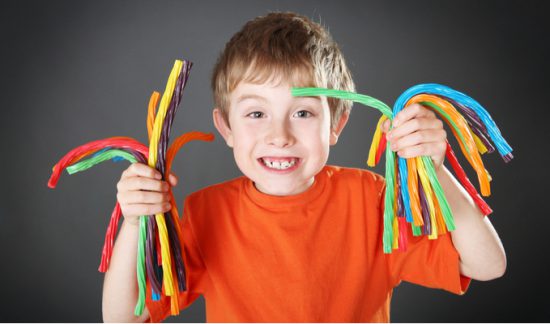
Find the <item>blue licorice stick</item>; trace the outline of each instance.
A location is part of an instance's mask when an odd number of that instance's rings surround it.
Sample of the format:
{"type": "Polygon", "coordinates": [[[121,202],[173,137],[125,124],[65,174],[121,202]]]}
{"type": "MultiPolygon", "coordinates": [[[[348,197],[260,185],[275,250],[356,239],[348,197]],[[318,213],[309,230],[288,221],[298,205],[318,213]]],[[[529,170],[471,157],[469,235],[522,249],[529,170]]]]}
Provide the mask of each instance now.
{"type": "Polygon", "coordinates": [[[413,221],[408,186],[408,170],[407,166],[406,159],[397,156],[398,160],[399,176],[401,190],[400,190],[403,203],[404,204],[405,214],[407,222],[412,223],[413,221]]]}
{"type": "Polygon", "coordinates": [[[408,89],[399,96],[395,103],[393,111],[394,116],[403,109],[408,100],[414,96],[420,94],[430,94],[447,97],[471,109],[477,114],[484,124],[491,139],[502,157],[508,162],[513,157],[511,153],[512,149],[503,137],[498,127],[489,114],[477,101],[465,94],[443,85],[432,83],[427,84],[419,84],[408,89]]]}

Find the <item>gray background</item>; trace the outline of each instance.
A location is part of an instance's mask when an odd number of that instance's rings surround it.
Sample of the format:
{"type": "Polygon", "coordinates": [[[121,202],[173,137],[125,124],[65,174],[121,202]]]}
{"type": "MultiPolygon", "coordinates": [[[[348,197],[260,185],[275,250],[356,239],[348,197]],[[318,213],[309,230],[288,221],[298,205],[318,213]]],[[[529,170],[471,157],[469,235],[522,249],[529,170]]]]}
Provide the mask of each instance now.
{"type": "MultiPolygon", "coordinates": [[[[473,282],[465,297],[404,283],[395,290],[391,313],[393,321],[423,322],[550,321],[548,254],[547,171],[548,65],[548,9],[545,2],[452,1],[378,2],[341,1],[330,3],[315,1],[264,1],[202,2],[181,1],[133,2],[15,1],[0,4],[1,61],[1,162],[0,246],[2,250],[0,313],[1,321],[45,321],[68,322],[101,321],[101,294],[103,275],[97,272],[105,230],[115,199],[115,185],[127,164],[107,162],[75,176],[63,175],[56,190],[46,188],[52,165],[69,150],[91,140],[120,135],[130,136],[147,143],[145,121],[148,98],[152,90],[162,90],[175,58],[187,58],[195,63],[173,130],[173,136],[192,130],[215,132],[211,119],[212,102],[209,83],[212,67],[225,42],[248,20],[271,10],[297,11],[325,24],[342,48],[359,90],[391,104],[407,87],[424,82],[444,83],[479,100],[490,112],[514,150],[515,159],[506,166],[497,154],[485,157],[486,168],[493,174],[492,196],[486,199],[495,211],[491,217],[508,253],[508,270],[503,278],[490,282],[473,282]]],[[[240,175],[231,153],[217,133],[215,143],[189,143],[178,156],[173,170],[181,180],[175,191],[180,207],[184,196],[199,189],[240,175]]],[[[338,145],[332,149],[329,164],[364,168],[370,142],[379,113],[357,105],[338,145]]],[[[171,321],[205,321],[204,302],[202,298],[171,321]]],[[[462,162],[477,187],[475,176],[462,158],[462,162]]]]}

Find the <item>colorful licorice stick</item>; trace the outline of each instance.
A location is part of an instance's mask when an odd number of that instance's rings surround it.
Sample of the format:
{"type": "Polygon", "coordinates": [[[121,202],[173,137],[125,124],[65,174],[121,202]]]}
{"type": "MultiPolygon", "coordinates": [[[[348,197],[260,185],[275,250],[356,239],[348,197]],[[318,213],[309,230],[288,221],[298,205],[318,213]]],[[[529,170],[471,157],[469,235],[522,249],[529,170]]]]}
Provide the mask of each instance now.
{"type": "Polygon", "coordinates": [[[147,147],[134,139],[127,137],[114,137],[105,139],[93,141],[80,146],[70,151],[54,165],[52,174],[48,182],[48,187],[55,188],[62,172],[65,168],[87,156],[107,147],[113,147],[134,150],[146,156],[148,155],[147,147]]]}
{"type": "Polygon", "coordinates": [[[489,136],[497,148],[500,154],[506,162],[511,160],[513,157],[511,153],[512,149],[502,136],[500,131],[488,112],[474,99],[460,92],[443,85],[431,83],[433,84],[422,84],[414,86],[405,91],[396,101],[394,108],[394,113],[395,113],[404,108],[404,104],[412,97],[418,94],[431,94],[451,99],[451,100],[469,108],[477,115],[487,130],[489,136]]]}
{"type": "MultiPolygon", "coordinates": [[[[158,169],[162,166],[157,163],[159,160],[159,143],[162,147],[161,139],[162,133],[162,129],[170,104],[175,104],[174,95],[174,90],[179,77],[182,73],[182,61],[176,60],[168,79],[165,90],[160,101],[159,107],[155,115],[152,130],[150,130],[150,119],[151,113],[154,113],[155,93],[151,98],[148,111],[149,155],[147,163],[150,167],[158,169]]],[[[171,250],[169,235],[164,213],[157,213],[152,220],[149,216],[142,216],[140,222],[148,223],[155,222],[158,229],[158,236],[160,243],[160,253],[162,256],[162,285],[167,296],[172,296],[177,293],[174,287],[173,268],[171,250]]],[[[146,285],[139,283],[140,273],[146,273],[147,263],[147,254],[152,255],[152,251],[146,249],[146,255],[144,260],[139,260],[137,267],[139,292],[139,296],[145,296],[146,292],[146,285]]],[[[154,234],[140,231],[138,245],[147,247],[147,237],[154,234]]],[[[135,315],[140,315],[143,311],[145,300],[144,298],[139,298],[135,310],[135,315]]],[[[148,271],[149,281],[156,281],[156,274],[148,271]]],[[[161,292],[163,288],[155,287],[153,284],[152,289],[161,292]]],[[[162,151],[160,154],[160,164],[162,164],[162,151]]]]}
{"type": "MultiPolygon", "coordinates": [[[[117,161],[122,160],[144,163],[160,171],[164,180],[168,179],[174,157],[183,145],[192,140],[213,141],[213,135],[199,132],[186,133],[176,139],[168,149],[169,136],[174,117],[182,97],[183,90],[189,77],[192,62],[176,60],[168,80],[165,91],[162,96],[156,91],[150,97],[146,122],[149,141],[149,148],[130,137],[114,137],[87,143],[70,151],[53,167],[48,186],[54,189],[64,168],[69,174],[84,171],[99,163],[109,160],[117,161]]],[[[179,312],[178,291],[186,291],[186,278],[183,254],[183,238],[179,222],[179,215],[173,194],[170,189],[171,203],[171,210],[165,214],[158,214],[152,216],[140,216],[139,221],[139,237],[136,268],[139,293],[134,315],[141,315],[144,309],[147,287],[151,287],[153,300],[159,300],[162,292],[170,298],[171,314],[176,316],[179,312]]],[[[112,213],[105,239],[99,271],[105,272],[108,268],[119,220],[122,214],[120,206],[117,202],[112,213]]]]}
{"type": "MultiPolygon", "coordinates": [[[[171,101],[178,76],[182,71],[182,62],[177,59],[169,76],[165,91],[161,99],[158,110],[156,114],[150,141],[149,146],[149,154],[148,165],[153,168],[157,168],[158,151],[158,147],[163,124],[170,101],[171,101]]],[[[161,249],[164,291],[167,296],[172,296],[175,292],[172,272],[172,267],[169,241],[164,214],[158,212],[154,217],[158,227],[158,233],[160,241],[161,249]]],[[[140,236],[140,242],[146,239],[140,236]]]]}
{"type": "MultiPolygon", "coordinates": [[[[170,234],[179,239],[174,241],[174,248],[175,254],[178,258],[176,262],[182,266],[176,268],[178,276],[178,285],[179,291],[186,291],[185,273],[185,269],[183,265],[182,253],[183,247],[183,236],[179,222],[179,217],[176,206],[176,202],[171,191],[170,190],[172,209],[168,215],[170,223],[172,221],[175,232],[170,234]]],[[[167,178],[171,171],[173,160],[180,149],[187,143],[192,140],[213,141],[214,137],[213,134],[207,134],[194,131],[182,135],[175,140],[174,141],[168,150],[166,156],[166,160],[165,177],[167,178]]]]}
{"type": "MultiPolygon", "coordinates": [[[[369,152],[367,164],[372,167],[377,164],[382,152],[386,149],[386,184],[383,220],[384,224],[383,243],[385,253],[391,253],[392,249],[403,249],[406,245],[403,227],[404,221],[411,223],[413,235],[425,234],[432,239],[455,228],[452,213],[438,180],[431,158],[425,156],[408,159],[399,158],[389,149],[388,144],[380,129],[381,124],[387,119],[392,120],[405,106],[416,103],[434,111],[449,125],[453,134],[457,139],[464,156],[476,171],[482,194],[489,195],[491,178],[484,166],[480,154],[494,151],[494,146],[488,141],[491,139],[504,160],[508,162],[512,157],[512,150],[501,135],[500,131],[488,113],[477,101],[462,93],[445,86],[437,84],[421,84],[406,90],[396,101],[392,111],[387,105],[369,96],[338,90],[318,88],[292,88],[292,96],[324,96],[350,100],[378,109],[383,115],[378,122],[369,152]]],[[[464,173],[448,143],[446,156],[461,183],[485,215],[490,213],[491,209],[482,199],[464,173]]]]}

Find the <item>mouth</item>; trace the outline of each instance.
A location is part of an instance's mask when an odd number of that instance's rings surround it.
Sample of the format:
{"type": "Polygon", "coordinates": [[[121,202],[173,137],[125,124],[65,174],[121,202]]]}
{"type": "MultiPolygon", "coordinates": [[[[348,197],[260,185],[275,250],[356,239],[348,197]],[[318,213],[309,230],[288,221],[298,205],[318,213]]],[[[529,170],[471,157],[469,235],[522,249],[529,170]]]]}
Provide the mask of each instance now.
{"type": "Polygon", "coordinates": [[[296,157],[262,157],[257,159],[260,164],[267,170],[271,172],[280,173],[278,174],[291,172],[294,170],[300,165],[301,159],[296,157]]]}

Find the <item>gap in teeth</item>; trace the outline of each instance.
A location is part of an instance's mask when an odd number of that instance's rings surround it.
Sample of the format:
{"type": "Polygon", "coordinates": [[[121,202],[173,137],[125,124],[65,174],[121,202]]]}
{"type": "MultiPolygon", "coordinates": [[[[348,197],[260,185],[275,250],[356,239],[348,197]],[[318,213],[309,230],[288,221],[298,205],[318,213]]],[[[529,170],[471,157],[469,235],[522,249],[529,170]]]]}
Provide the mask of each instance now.
{"type": "Polygon", "coordinates": [[[280,162],[278,161],[274,161],[270,162],[265,160],[263,158],[261,159],[264,164],[265,165],[270,168],[282,170],[289,168],[296,164],[296,159],[293,159],[289,161],[284,161],[280,162]]]}

